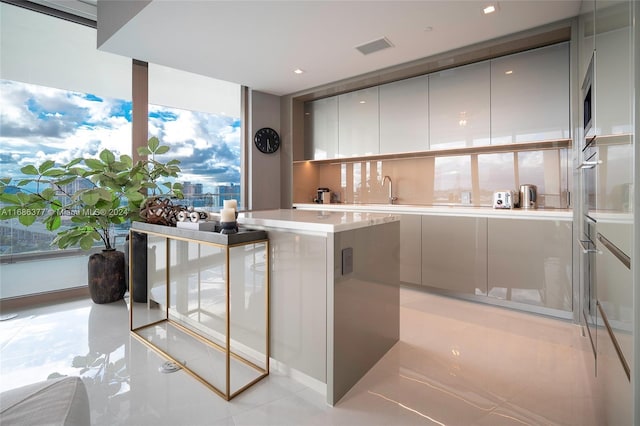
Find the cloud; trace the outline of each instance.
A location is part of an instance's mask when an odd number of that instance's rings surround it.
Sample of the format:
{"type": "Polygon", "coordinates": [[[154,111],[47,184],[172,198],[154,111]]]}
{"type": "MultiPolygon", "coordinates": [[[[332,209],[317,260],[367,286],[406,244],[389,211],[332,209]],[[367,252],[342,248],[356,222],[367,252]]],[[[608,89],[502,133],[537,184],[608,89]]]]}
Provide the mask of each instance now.
{"type": "Polygon", "coordinates": [[[77,156],[96,156],[104,147],[120,153],[130,153],[131,145],[130,101],[102,98],[91,95],[0,79],[0,90],[2,94],[0,101],[0,142],[2,147],[0,151],[5,159],[8,155],[13,161],[9,162],[2,161],[1,176],[18,176],[20,167],[47,159],[51,159],[59,163],[67,162],[77,156]]]}
{"type": "Polygon", "coordinates": [[[205,192],[214,192],[213,186],[231,183],[239,184],[241,175],[240,161],[241,153],[241,139],[240,122],[238,118],[193,111],[154,106],[150,106],[150,134],[157,136],[163,143],[171,146],[171,152],[159,158],[163,161],[170,159],[176,159],[181,160],[182,180],[203,183],[205,192]],[[171,121],[163,121],[160,117],[171,117],[171,121]]]}
{"type": "MultiPolygon", "coordinates": [[[[114,99],[0,79],[0,145],[0,176],[18,176],[20,166],[51,159],[60,163],[65,163],[76,157],[95,157],[102,149],[107,148],[117,153],[131,153],[131,101],[114,99]]],[[[164,161],[175,158],[181,161],[181,181],[201,182],[205,192],[214,192],[214,186],[221,184],[240,183],[241,131],[239,118],[174,108],[149,105],[149,133],[171,147],[171,152],[157,159],[164,161]]]]}

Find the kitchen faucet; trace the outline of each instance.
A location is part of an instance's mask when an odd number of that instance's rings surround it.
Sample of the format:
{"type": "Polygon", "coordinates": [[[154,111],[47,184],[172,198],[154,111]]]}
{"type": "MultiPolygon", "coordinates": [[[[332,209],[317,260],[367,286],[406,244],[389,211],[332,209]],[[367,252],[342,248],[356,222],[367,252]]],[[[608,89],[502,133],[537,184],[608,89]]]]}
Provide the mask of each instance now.
{"type": "Polygon", "coordinates": [[[388,195],[389,203],[392,204],[398,199],[397,197],[393,196],[393,188],[392,179],[387,175],[385,175],[382,182],[382,187],[388,179],[389,183],[389,191],[388,195]]]}

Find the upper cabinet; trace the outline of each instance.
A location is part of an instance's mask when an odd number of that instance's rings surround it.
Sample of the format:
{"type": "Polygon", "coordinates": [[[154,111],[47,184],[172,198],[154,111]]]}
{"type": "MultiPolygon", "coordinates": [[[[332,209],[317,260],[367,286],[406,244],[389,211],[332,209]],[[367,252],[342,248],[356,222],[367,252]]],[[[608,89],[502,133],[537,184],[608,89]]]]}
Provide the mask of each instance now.
{"type": "Polygon", "coordinates": [[[488,61],[478,63],[429,74],[429,98],[430,102],[429,129],[430,149],[442,149],[490,145],[490,65],[488,61]]]}
{"type": "Polygon", "coordinates": [[[429,77],[426,75],[379,86],[380,140],[380,154],[424,151],[429,149],[429,77]]]}
{"type": "Polygon", "coordinates": [[[336,158],[338,153],[338,97],[330,97],[310,102],[305,103],[304,120],[305,142],[305,158],[317,160],[336,158]]]}
{"type": "Polygon", "coordinates": [[[379,114],[378,87],[374,87],[343,94],[338,96],[338,118],[339,137],[338,152],[340,158],[379,154],[379,114]]]}
{"type": "Polygon", "coordinates": [[[569,58],[569,42],[563,43],[503,57],[491,61],[491,144],[503,144],[560,139],[568,139],[570,135],[569,58]]]}
{"type": "Polygon", "coordinates": [[[597,2],[596,16],[595,59],[595,124],[597,136],[628,134],[632,132],[632,98],[633,77],[631,61],[633,57],[632,47],[631,18],[631,5],[627,2],[604,2],[597,2]]]}
{"type": "MultiPolygon", "coordinates": [[[[305,159],[319,160],[356,157],[381,154],[393,154],[528,142],[570,139],[569,43],[565,42],[490,60],[470,64],[305,103],[305,159]]],[[[621,74],[629,71],[629,28],[614,31],[598,40],[600,44],[613,44],[626,41],[612,55],[625,55],[625,71],[616,69],[622,62],[603,56],[610,78],[605,89],[617,84],[612,90],[619,91],[623,89],[621,74]]],[[[592,34],[594,25],[583,23],[584,36],[593,38],[592,34]]],[[[619,128],[620,123],[612,118],[608,118],[607,129],[619,128]]],[[[630,105],[621,105],[627,113],[614,115],[628,117],[630,105]]],[[[601,112],[601,119],[605,120],[606,114],[601,112]]],[[[609,102],[604,96],[602,102],[609,102]]]]}
{"type": "Polygon", "coordinates": [[[595,31],[594,27],[595,23],[595,0],[584,0],[581,4],[578,23],[578,67],[579,83],[581,84],[585,77],[595,46],[595,31]]]}

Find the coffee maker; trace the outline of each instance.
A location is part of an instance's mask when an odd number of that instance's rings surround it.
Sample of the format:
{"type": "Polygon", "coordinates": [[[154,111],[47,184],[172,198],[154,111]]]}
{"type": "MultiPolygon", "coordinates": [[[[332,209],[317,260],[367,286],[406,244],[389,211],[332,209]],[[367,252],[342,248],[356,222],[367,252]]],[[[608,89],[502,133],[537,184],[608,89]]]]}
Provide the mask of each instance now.
{"type": "Polygon", "coordinates": [[[314,200],[315,203],[322,204],[330,204],[331,200],[331,193],[329,188],[328,188],[321,187],[317,189],[317,195],[315,199],[314,200]]]}

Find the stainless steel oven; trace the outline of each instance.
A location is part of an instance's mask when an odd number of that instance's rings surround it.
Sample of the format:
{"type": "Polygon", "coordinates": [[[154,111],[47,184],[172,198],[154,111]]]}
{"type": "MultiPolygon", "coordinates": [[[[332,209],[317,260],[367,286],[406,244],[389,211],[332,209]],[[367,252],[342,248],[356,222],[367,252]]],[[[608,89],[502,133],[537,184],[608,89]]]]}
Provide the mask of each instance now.
{"type": "Polygon", "coordinates": [[[583,259],[582,260],[582,312],[585,328],[591,344],[594,356],[597,357],[597,337],[596,326],[598,322],[597,296],[596,293],[596,261],[597,247],[595,242],[596,236],[596,221],[588,215],[586,213],[583,217],[583,232],[580,241],[583,259]]]}
{"type": "Polygon", "coordinates": [[[579,242],[582,247],[582,262],[581,298],[582,312],[585,328],[590,340],[595,358],[597,354],[597,339],[596,326],[598,322],[598,315],[596,285],[596,257],[597,252],[596,233],[597,187],[598,150],[594,127],[595,115],[593,76],[593,68],[594,58],[593,54],[582,87],[583,103],[583,128],[582,161],[580,165],[582,184],[582,229],[579,242]]]}
{"type": "Polygon", "coordinates": [[[592,128],[595,120],[595,98],[594,75],[594,65],[596,52],[594,51],[591,57],[582,85],[583,121],[583,126],[585,139],[595,133],[595,129],[592,128]]]}

